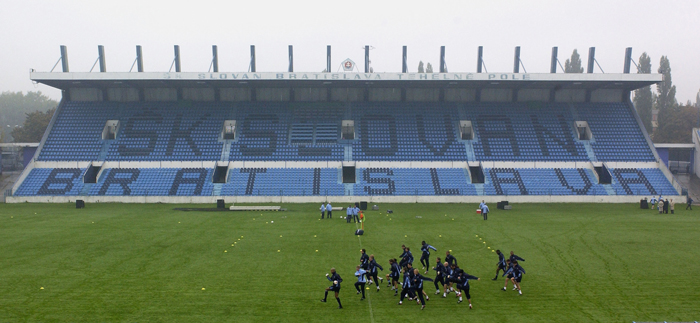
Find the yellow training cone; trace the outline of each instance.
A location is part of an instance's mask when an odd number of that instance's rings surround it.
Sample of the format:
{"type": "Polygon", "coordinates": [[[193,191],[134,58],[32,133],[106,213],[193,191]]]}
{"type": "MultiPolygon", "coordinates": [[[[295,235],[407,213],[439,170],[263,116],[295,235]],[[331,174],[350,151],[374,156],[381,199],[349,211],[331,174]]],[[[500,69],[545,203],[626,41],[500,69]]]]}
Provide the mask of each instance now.
{"type": "Polygon", "coordinates": [[[202,290],[205,290],[205,288],[202,288],[202,290]]]}
{"type": "Polygon", "coordinates": [[[40,287],[40,290],[44,290],[44,287],[40,287]]]}

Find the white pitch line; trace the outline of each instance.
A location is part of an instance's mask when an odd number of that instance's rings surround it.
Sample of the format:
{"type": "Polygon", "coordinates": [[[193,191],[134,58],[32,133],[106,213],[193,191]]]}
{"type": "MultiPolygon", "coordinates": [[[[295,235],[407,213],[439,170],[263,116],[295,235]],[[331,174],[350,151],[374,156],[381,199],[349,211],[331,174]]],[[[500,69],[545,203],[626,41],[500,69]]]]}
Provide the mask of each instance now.
{"type": "MultiPolygon", "coordinates": [[[[367,297],[369,308],[371,323],[372,323],[376,322],[374,320],[372,307],[371,302],[371,293],[367,293],[367,297]]],[[[362,250],[361,236],[358,235],[358,239],[360,247],[362,250]]],[[[359,229],[358,224],[359,223],[355,222],[356,228],[356,230],[359,229]]],[[[379,286],[379,282],[375,282],[376,285],[379,286]]]]}

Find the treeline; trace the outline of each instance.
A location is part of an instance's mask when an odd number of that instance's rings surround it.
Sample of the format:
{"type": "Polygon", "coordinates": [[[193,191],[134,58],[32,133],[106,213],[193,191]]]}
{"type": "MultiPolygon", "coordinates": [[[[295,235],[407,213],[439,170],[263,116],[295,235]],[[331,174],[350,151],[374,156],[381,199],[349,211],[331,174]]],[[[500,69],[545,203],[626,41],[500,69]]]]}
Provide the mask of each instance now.
{"type": "Polygon", "coordinates": [[[49,98],[39,91],[35,92],[28,92],[25,94],[21,92],[11,92],[7,91],[0,94],[0,137],[0,142],[39,142],[58,104],[58,102],[49,98]]]}

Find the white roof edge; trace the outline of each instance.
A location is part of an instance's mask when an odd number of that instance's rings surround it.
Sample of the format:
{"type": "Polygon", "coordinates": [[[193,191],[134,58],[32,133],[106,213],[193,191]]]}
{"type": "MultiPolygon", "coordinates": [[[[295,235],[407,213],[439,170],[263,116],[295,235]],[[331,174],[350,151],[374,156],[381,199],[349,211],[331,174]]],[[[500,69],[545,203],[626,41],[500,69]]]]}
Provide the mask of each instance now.
{"type": "Polygon", "coordinates": [[[695,144],[691,143],[655,143],[654,146],[656,148],[685,148],[689,149],[695,147],[695,144]]]}
{"type": "Polygon", "coordinates": [[[612,73],[603,74],[575,73],[445,73],[330,73],[308,72],[221,72],[217,73],[205,72],[94,72],[30,72],[30,78],[35,81],[71,81],[93,81],[106,80],[118,81],[147,80],[166,81],[170,80],[191,81],[255,81],[259,80],[268,81],[276,80],[297,81],[442,81],[460,82],[479,81],[504,82],[533,81],[588,82],[659,82],[663,80],[663,74],[634,74],[612,73]]]}

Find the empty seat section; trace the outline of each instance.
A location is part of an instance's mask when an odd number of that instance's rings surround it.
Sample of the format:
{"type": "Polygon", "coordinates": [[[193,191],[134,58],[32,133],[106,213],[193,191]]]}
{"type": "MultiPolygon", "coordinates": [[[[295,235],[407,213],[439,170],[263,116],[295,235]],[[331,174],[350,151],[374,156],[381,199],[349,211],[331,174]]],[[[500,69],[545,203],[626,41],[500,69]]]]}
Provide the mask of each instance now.
{"type": "Polygon", "coordinates": [[[222,186],[221,194],[225,196],[243,196],[247,195],[260,196],[337,196],[344,195],[344,186],[339,180],[339,170],[335,168],[235,168],[229,170],[229,177],[227,183],[222,186]]]}
{"type": "Polygon", "coordinates": [[[69,102],[63,104],[38,157],[39,161],[80,161],[97,160],[102,147],[102,133],[106,122],[113,116],[118,114],[117,103],[73,102],[69,102]]]}
{"type": "Polygon", "coordinates": [[[117,169],[105,169],[96,184],[91,187],[88,194],[94,196],[211,196],[213,191],[212,176],[213,169],[197,168],[124,168],[117,169]]]}
{"type": "Polygon", "coordinates": [[[82,176],[86,169],[72,168],[34,168],[24,180],[14,194],[17,196],[72,196],[79,195],[84,185],[82,176]]]}
{"type": "Polygon", "coordinates": [[[357,168],[358,183],[353,184],[354,195],[419,195],[423,196],[436,195],[476,195],[476,190],[473,184],[469,183],[464,169],[430,168],[357,168]]]}
{"type": "Polygon", "coordinates": [[[230,160],[278,160],[301,161],[316,161],[343,160],[344,152],[344,147],[337,143],[339,125],[341,121],[341,110],[336,106],[315,105],[305,106],[297,104],[271,103],[253,103],[249,102],[239,104],[236,109],[236,117],[240,125],[238,132],[238,139],[231,144],[230,160]]]}
{"type": "Polygon", "coordinates": [[[573,125],[575,120],[567,106],[554,104],[498,103],[474,103],[465,105],[466,119],[471,120],[475,134],[474,149],[476,160],[501,161],[581,161],[588,160],[588,156],[582,143],[576,140],[573,125]]]}
{"type": "Polygon", "coordinates": [[[532,168],[485,168],[484,195],[608,195],[603,185],[597,183],[597,179],[591,169],[557,168],[536,169],[532,168]]]}
{"type": "Polygon", "coordinates": [[[656,168],[642,168],[638,169],[628,168],[619,168],[615,169],[610,169],[613,179],[612,186],[617,195],[678,195],[679,193],[668,180],[665,176],[662,171],[656,168]]]}
{"type": "Polygon", "coordinates": [[[406,161],[413,160],[458,161],[468,160],[464,143],[457,141],[458,133],[458,116],[456,106],[433,103],[353,103],[352,108],[356,132],[356,137],[353,143],[353,159],[360,161],[374,160],[381,161],[406,161]]]}
{"type": "Polygon", "coordinates": [[[588,122],[594,140],[591,144],[596,157],[600,161],[654,161],[655,159],[650,147],[629,106],[624,103],[591,103],[587,104],[576,104],[576,110],[580,119],[588,122]]]}

